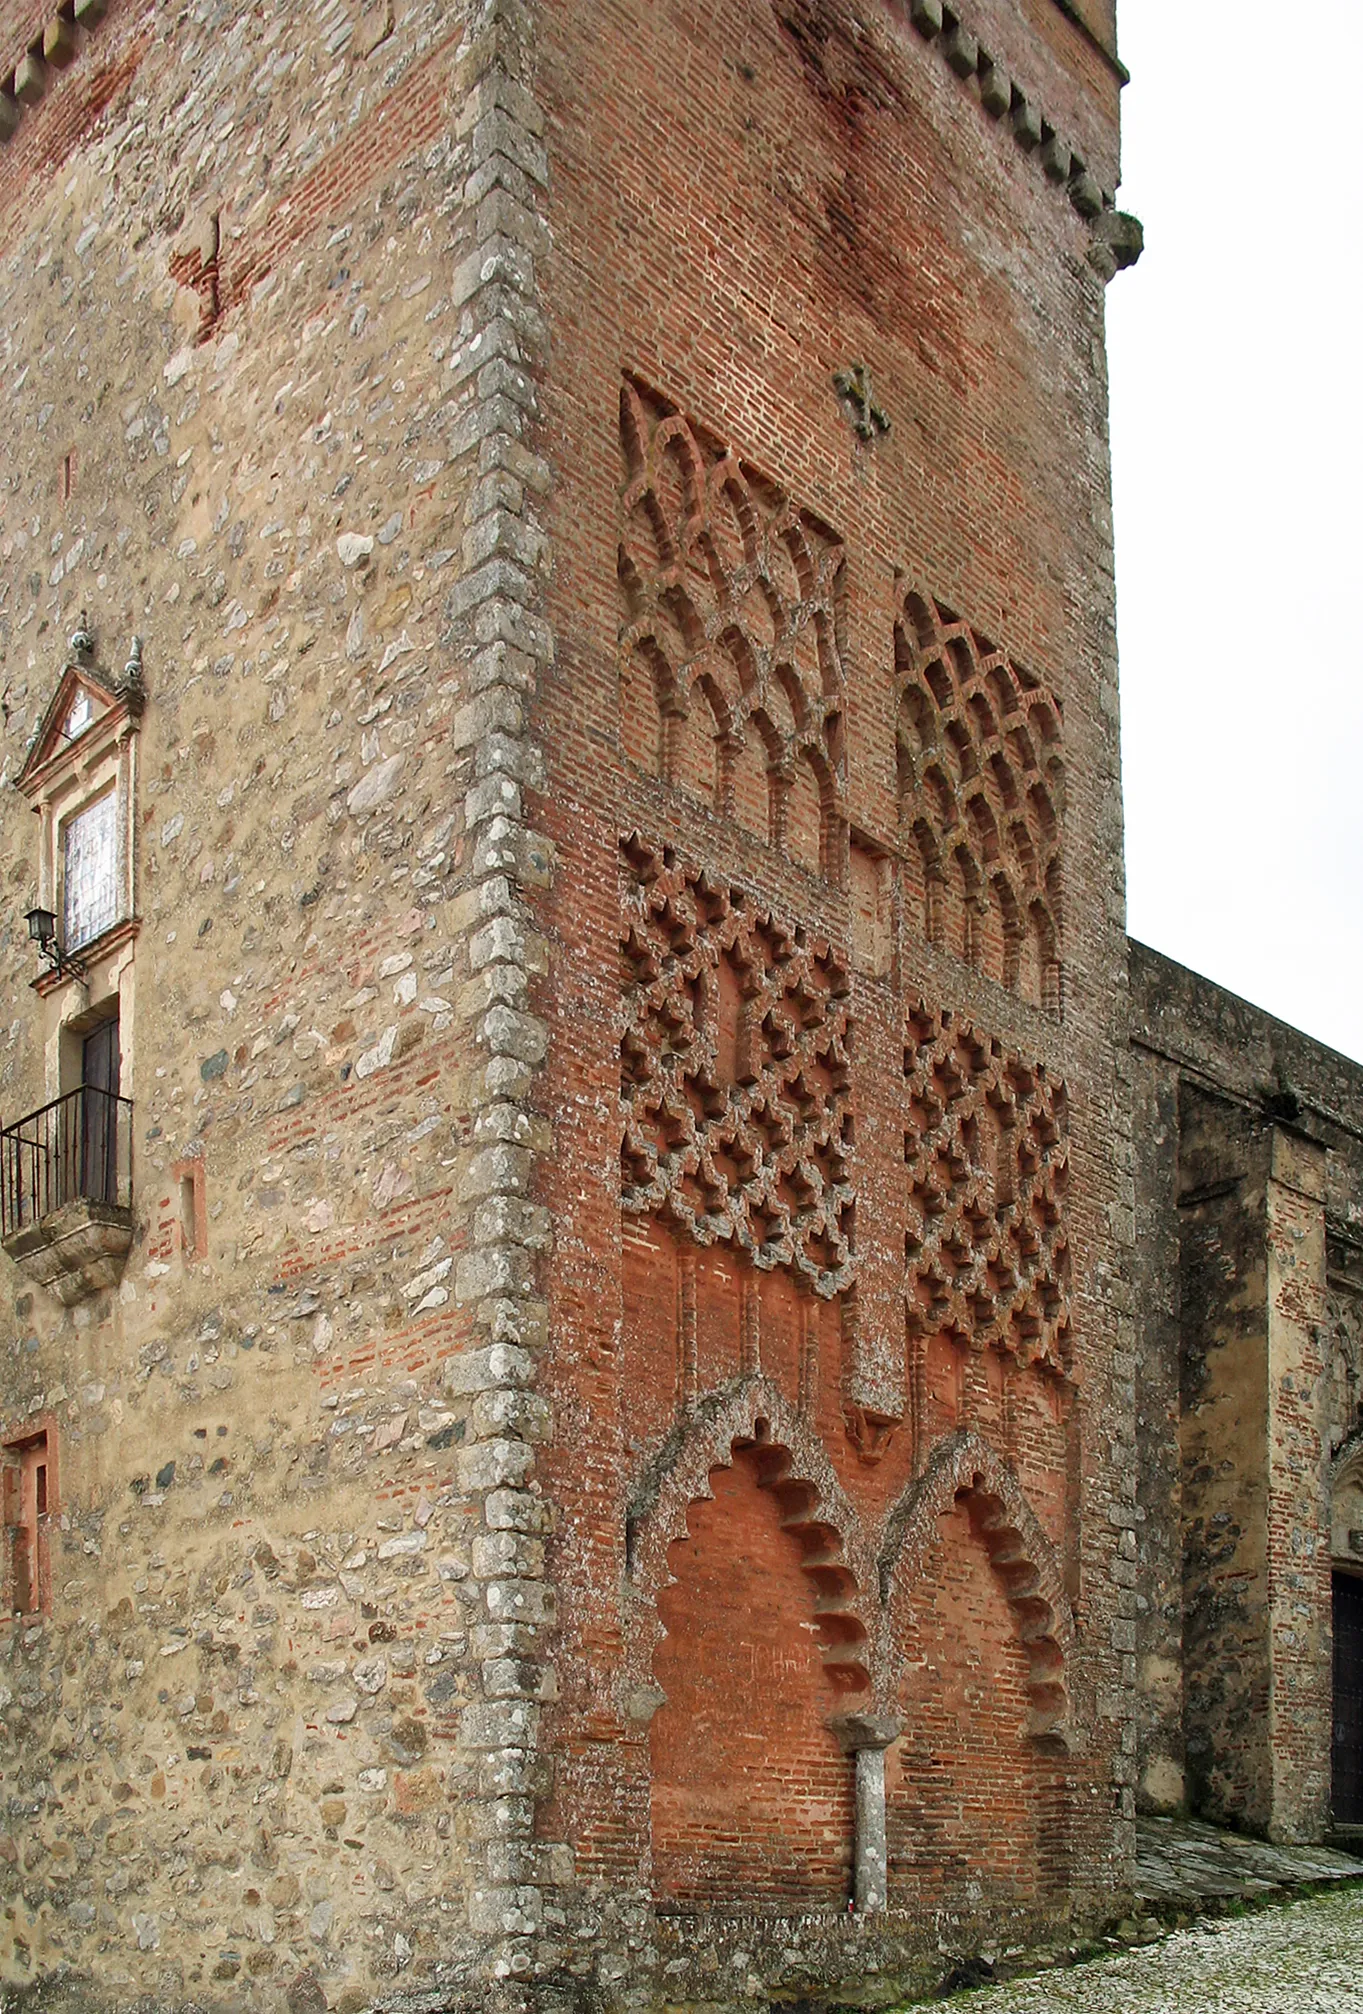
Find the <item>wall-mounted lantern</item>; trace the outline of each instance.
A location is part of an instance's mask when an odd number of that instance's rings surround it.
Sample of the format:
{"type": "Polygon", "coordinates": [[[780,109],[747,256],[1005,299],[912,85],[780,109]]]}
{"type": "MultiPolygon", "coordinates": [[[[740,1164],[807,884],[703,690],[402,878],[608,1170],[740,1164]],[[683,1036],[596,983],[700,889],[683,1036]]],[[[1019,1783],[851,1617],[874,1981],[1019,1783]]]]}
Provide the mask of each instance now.
{"type": "Polygon", "coordinates": [[[56,973],[81,979],[87,975],[79,962],[68,957],[57,942],[57,928],[55,912],[38,905],[25,912],[30,937],[56,973]]]}

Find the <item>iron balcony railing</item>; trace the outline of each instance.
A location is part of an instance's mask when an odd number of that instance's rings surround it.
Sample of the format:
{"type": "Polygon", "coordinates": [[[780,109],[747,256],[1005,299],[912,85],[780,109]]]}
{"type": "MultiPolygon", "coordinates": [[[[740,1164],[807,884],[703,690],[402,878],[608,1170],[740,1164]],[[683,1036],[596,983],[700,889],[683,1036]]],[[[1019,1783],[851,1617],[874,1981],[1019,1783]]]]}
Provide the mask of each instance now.
{"type": "Polygon", "coordinates": [[[0,1237],[8,1238],[74,1200],[132,1208],[132,1102],[95,1086],[85,1084],[0,1131],[0,1237]]]}

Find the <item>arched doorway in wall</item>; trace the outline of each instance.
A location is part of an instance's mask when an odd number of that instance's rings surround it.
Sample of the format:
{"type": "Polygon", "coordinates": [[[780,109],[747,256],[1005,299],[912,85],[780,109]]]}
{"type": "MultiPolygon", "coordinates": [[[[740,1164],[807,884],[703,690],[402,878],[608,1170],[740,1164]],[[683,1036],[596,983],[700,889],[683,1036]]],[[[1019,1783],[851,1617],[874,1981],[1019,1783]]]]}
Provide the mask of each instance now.
{"type": "Polygon", "coordinates": [[[1363,1447],[1355,1445],[1336,1474],[1332,1497],[1332,1616],[1333,1638],[1332,1675],[1331,1807],[1333,1827],[1363,1835],[1363,1447]]]}
{"type": "Polygon", "coordinates": [[[1042,1846],[1036,1754],[1027,1742],[1029,1661],[1014,1616],[973,1525],[969,1497],[960,1496],[939,1520],[939,1540],[905,1605],[900,1646],[907,1664],[900,1704],[906,1731],[886,1760],[891,1897],[910,1908],[1033,1903],[1042,1846]]]}
{"type": "Polygon", "coordinates": [[[734,1444],[730,1461],[709,1471],[709,1495],[689,1504],[686,1533],[667,1548],[668,1583],[657,1596],[663,1632],[653,1670],[664,1700],[650,1726],[653,1893],[660,1907],[673,1909],[844,1908],[851,1887],[854,1828],[852,1769],[828,1721],[866,1692],[865,1630],[849,1609],[855,1588],[837,1536],[816,1514],[813,1488],[792,1476],[789,1451],[760,1441],[734,1444]]]}
{"type": "Polygon", "coordinates": [[[881,1562],[895,1659],[902,1672],[897,1705],[905,1731],[885,1757],[890,1904],[914,1911],[1024,1910],[1064,1892],[1072,1875],[1065,1781],[1069,1712],[1066,1665],[1074,1631],[1058,1562],[1009,1469],[974,1435],[962,1434],[947,1445],[893,1515],[881,1562]]]}
{"type": "Polygon", "coordinates": [[[1363,1575],[1336,1570],[1332,1575],[1333,1671],[1331,1802],[1334,1827],[1363,1833],[1363,1575]]]}

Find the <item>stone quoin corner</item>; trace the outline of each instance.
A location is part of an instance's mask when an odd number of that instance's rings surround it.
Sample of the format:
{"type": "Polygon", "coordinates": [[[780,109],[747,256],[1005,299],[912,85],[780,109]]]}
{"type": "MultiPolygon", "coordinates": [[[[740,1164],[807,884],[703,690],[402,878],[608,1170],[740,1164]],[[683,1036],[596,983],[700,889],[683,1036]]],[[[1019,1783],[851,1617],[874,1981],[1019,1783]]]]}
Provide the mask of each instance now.
{"type": "Polygon", "coordinates": [[[643,2014],[903,2003],[978,1952],[1094,1934],[1129,1905],[1136,1812],[1190,1811],[1286,1842],[1363,1827],[1363,1071],[1125,937],[1103,298],[1142,246],[1118,199],[1120,64],[1112,0],[208,0],[0,0],[0,1427],[4,1528],[0,1638],[0,2000],[27,2014],[643,2014]]]}

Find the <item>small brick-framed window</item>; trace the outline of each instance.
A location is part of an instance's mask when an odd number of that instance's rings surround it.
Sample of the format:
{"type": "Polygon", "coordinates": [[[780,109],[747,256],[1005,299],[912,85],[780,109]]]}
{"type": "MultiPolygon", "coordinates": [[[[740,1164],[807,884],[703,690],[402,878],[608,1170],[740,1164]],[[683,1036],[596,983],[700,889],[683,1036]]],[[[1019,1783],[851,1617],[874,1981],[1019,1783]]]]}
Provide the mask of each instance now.
{"type": "Polygon", "coordinates": [[[57,1507],[56,1428],[50,1424],[13,1433],[0,1444],[3,1468],[4,1559],[4,1611],[8,1616],[19,1618],[51,1612],[50,1528],[57,1507]]]}

